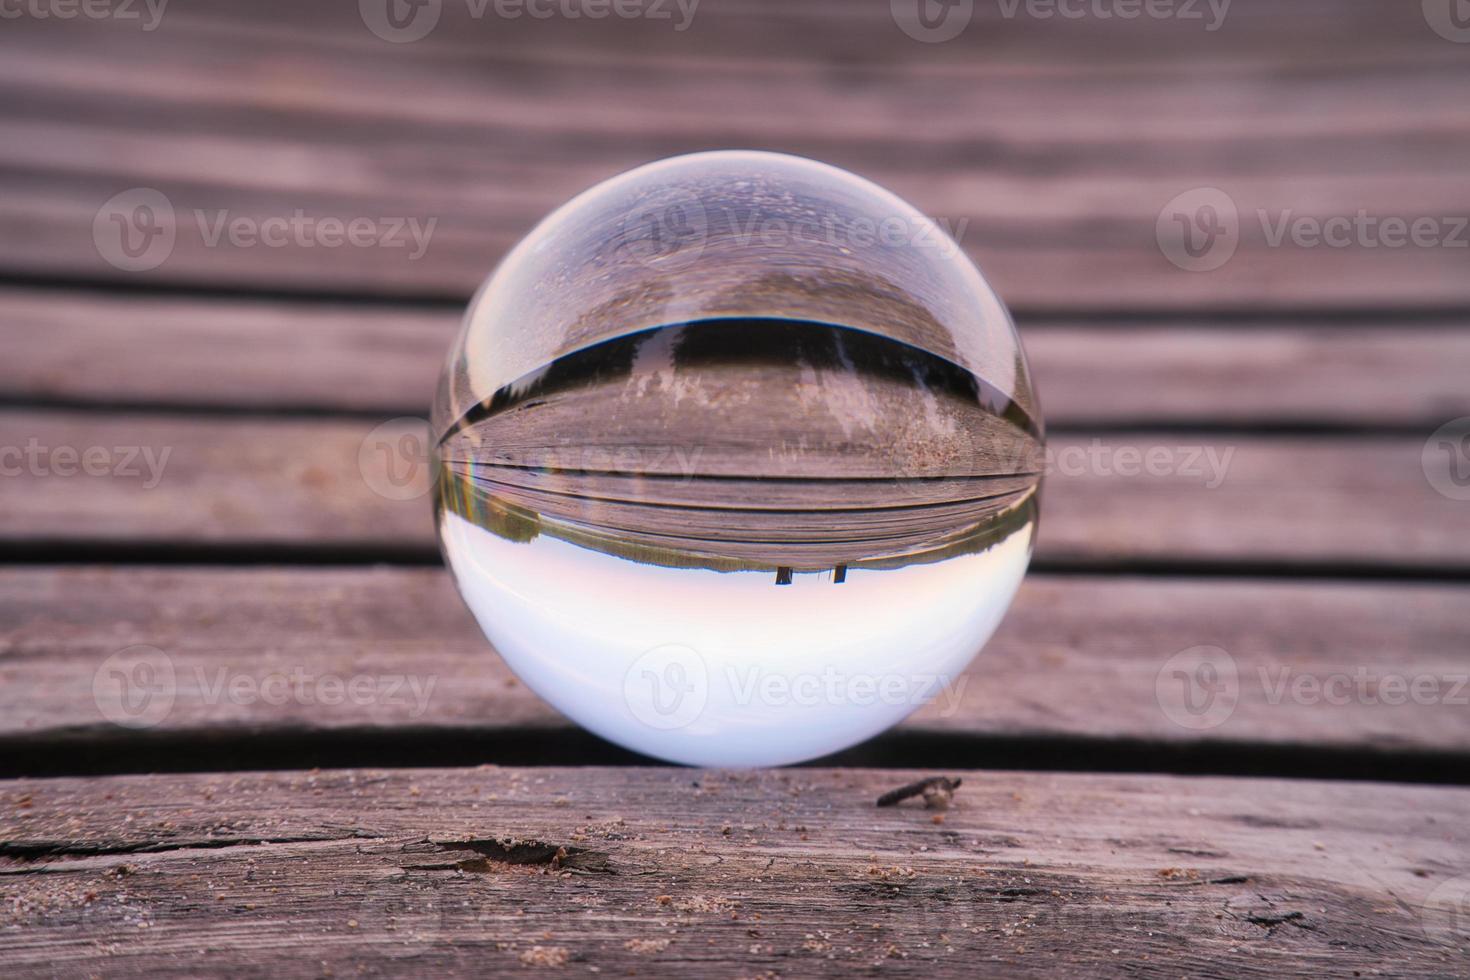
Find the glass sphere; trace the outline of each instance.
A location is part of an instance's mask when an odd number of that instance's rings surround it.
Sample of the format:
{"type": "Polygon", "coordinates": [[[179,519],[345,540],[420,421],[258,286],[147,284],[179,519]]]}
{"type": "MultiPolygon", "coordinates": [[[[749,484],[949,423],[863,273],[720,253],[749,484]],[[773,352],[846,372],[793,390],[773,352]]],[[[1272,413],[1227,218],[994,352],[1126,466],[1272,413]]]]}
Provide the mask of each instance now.
{"type": "Polygon", "coordinates": [[[689,765],[783,765],[828,754],[878,734],[930,699],[958,697],[960,675],[994,630],[1023,578],[1035,532],[1043,456],[1043,428],[1019,340],[1005,308],[952,238],[912,206],[863,178],[809,159],[731,150],[682,156],[638,168],[588,190],[549,216],[509,253],[472,302],[440,383],[433,420],[439,538],[458,587],[487,636],[528,687],[586,729],[638,752],[689,765]]]}

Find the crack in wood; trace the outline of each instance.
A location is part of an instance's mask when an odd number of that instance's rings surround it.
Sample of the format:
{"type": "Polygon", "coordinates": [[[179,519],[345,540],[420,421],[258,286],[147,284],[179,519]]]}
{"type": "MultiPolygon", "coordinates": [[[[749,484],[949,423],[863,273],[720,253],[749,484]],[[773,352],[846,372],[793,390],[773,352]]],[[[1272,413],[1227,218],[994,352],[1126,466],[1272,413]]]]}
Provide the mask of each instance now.
{"type": "MultiPolygon", "coordinates": [[[[291,837],[246,837],[197,839],[174,841],[144,841],[128,843],[82,843],[70,841],[43,840],[29,841],[0,841],[0,857],[21,861],[34,861],[148,854],[203,849],[219,849],[240,846],[255,846],[272,844],[315,843],[329,842],[342,839],[322,836],[295,836],[291,837]]],[[[14,872],[0,869],[0,874],[14,872]]]]}
{"type": "Polygon", "coordinates": [[[1264,913],[1248,914],[1245,918],[1248,922],[1268,928],[1274,927],[1288,922],[1300,927],[1309,928],[1304,921],[1304,914],[1298,910],[1279,913],[1264,913]]]}
{"type": "Polygon", "coordinates": [[[570,845],[561,845],[533,839],[503,838],[482,838],[461,840],[435,840],[429,842],[441,851],[448,853],[471,851],[480,857],[442,863],[406,866],[418,870],[456,869],[473,873],[487,873],[495,871],[497,866],[545,866],[553,870],[584,874],[617,874],[607,853],[570,845]]]}

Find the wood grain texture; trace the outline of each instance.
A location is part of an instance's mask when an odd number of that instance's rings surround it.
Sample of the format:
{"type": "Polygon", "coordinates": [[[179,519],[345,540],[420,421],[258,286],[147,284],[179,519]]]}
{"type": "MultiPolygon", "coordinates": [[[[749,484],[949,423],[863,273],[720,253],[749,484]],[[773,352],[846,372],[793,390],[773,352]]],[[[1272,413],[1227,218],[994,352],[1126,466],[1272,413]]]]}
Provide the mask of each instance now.
{"type": "MultiPolygon", "coordinates": [[[[426,556],[434,549],[421,437],[411,428],[383,431],[370,421],[271,419],[193,419],[171,416],[11,410],[0,412],[0,441],[10,476],[0,482],[0,537],[44,555],[51,544],[264,546],[287,549],[413,549],[426,556]],[[80,469],[91,450],[100,476],[80,469]]],[[[1051,438],[1038,555],[1045,560],[1074,563],[1169,562],[1269,563],[1458,570],[1470,563],[1462,543],[1470,537],[1470,510],[1431,487],[1421,460],[1425,441],[1411,437],[1300,438],[1130,434],[1051,438]]]]}
{"type": "MultiPolygon", "coordinates": [[[[124,742],[133,734],[167,732],[206,736],[335,731],[541,732],[570,724],[517,680],[481,635],[443,571],[431,569],[180,569],[109,568],[0,569],[0,736],[16,739],[82,735],[124,742]],[[124,661],[141,644],[160,665],[162,712],[146,706],[124,661]],[[329,700],[328,683],[355,684],[362,696],[329,700]]],[[[908,731],[960,735],[1129,739],[1161,743],[1213,742],[1373,751],[1470,752],[1470,665],[1461,589],[1437,586],[1032,576],[1027,581],[998,633],[964,674],[947,680],[939,697],[905,723],[908,731]],[[1171,668],[1195,669],[1175,655],[1204,646],[1219,648],[1220,707],[1210,710],[1171,668]]]]}
{"type": "Polygon", "coordinates": [[[438,27],[419,43],[391,44],[371,35],[352,5],[304,13],[298,4],[176,3],[153,32],[125,22],[15,19],[6,33],[0,72],[10,94],[0,114],[0,268],[19,275],[332,292],[466,297],[511,244],[552,208],[601,179],[650,160],[691,150],[743,146],[809,154],[873,177],[953,226],[1007,301],[1023,309],[1388,309],[1462,306],[1470,296],[1463,247],[1274,247],[1259,216],[1455,219],[1470,212],[1462,171],[1470,130],[1461,93],[1470,71],[1456,46],[1433,32],[1416,4],[1237,1],[1216,31],[1190,20],[1008,17],[983,3],[971,28],[949,44],[919,44],[902,33],[883,4],[705,3],[684,32],[664,20],[470,17],[466,5],[446,2],[438,27]],[[290,218],[299,210],[309,218],[437,220],[428,248],[340,247],[212,244],[198,220],[290,218]],[[1154,224],[1175,195],[1199,187],[1220,187],[1239,208],[1241,249],[1225,267],[1210,273],[1183,272],[1161,254],[1154,224]],[[113,195],[137,186],[161,190],[176,214],[179,239],[160,267],[134,274],[107,262],[92,239],[93,220],[113,195]]]}
{"type": "MultiPolygon", "coordinates": [[[[385,417],[424,414],[460,320],[458,312],[344,304],[153,297],[113,293],[0,288],[0,311],[12,355],[0,361],[0,394],[13,401],[61,404],[329,412],[379,412],[385,417]]],[[[1470,335],[1458,320],[1418,325],[1390,320],[1360,325],[1291,321],[1205,323],[1187,318],[1160,324],[1106,326],[1043,318],[1022,319],[1021,333],[1050,425],[1063,427],[1126,424],[1421,426],[1427,433],[1448,419],[1470,414],[1470,392],[1462,381],[1470,362],[1470,335]]]]}
{"type": "Polygon", "coordinates": [[[718,977],[755,975],[1269,977],[1319,972],[1464,977],[1464,921],[1455,917],[1470,866],[1464,831],[1470,812],[1470,791],[1341,783],[969,772],[942,824],[919,806],[874,809],[874,798],[916,774],[845,769],[736,773],[664,769],[484,769],[363,771],[15,781],[0,787],[0,876],[8,898],[0,960],[11,976],[101,971],[114,976],[196,975],[201,972],[277,977],[391,973],[565,975],[685,972],[718,977]]]}

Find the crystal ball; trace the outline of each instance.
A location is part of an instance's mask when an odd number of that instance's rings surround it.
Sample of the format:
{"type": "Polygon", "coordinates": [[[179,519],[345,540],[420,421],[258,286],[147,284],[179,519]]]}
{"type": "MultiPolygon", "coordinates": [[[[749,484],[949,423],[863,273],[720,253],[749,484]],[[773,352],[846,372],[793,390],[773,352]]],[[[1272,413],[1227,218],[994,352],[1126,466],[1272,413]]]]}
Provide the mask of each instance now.
{"type": "Polygon", "coordinates": [[[769,152],[721,151],[669,158],[604,181],[553,212],[508,254],[471,302],[440,383],[432,419],[438,537],[459,591],[489,640],[531,690],[589,731],[648,756],[699,766],[784,765],[829,754],[880,733],[926,703],[958,711],[966,668],[997,626],[1025,574],[1036,527],[1045,438],[1024,355],[1008,311],[946,229],[882,187],[831,165],[769,152]]]}

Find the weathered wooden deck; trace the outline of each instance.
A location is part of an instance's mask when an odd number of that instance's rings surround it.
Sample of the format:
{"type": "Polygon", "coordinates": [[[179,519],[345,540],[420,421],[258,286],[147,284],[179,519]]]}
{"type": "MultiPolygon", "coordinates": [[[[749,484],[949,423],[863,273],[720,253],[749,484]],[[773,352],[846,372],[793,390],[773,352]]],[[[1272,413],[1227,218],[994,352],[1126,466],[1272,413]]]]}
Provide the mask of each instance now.
{"type": "Polygon", "coordinates": [[[1470,109],[1470,49],[1428,4],[1367,0],[1235,0],[1218,31],[1188,19],[1038,18],[977,1],[971,26],[945,44],[910,40],[882,0],[703,0],[686,31],[669,20],[474,17],[453,0],[425,39],[391,44],[368,31],[356,4],[172,0],[154,31],[126,18],[16,16],[0,22],[0,463],[0,929],[0,965],[9,976],[680,973],[704,976],[1470,976],[1470,500],[1431,433],[1470,412],[1470,247],[1470,109]],[[514,680],[481,637],[438,564],[422,468],[391,480],[370,437],[387,418],[423,415],[460,309],[502,252],[557,203],[614,172],[676,152],[735,145],[803,153],[870,175],[949,223],[1018,315],[1051,431],[1052,457],[1036,563],[1008,620],[948,703],[820,767],[740,774],[653,767],[577,731],[514,680]],[[427,249],[210,243],[218,220],[288,218],[436,221],[427,249]],[[1214,272],[1185,272],[1166,259],[1155,228],[1172,199],[1204,186],[1225,191],[1239,213],[1237,252],[1214,272]],[[112,200],[141,187],[161,192],[178,221],[174,245],[154,268],[129,272],[106,237],[112,200]],[[1434,219],[1440,245],[1272,243],[1270,228],[1291,217],[1434,219]],[[965,776],[952,810],[875,809],[877,795],[922,773],[965,776]],[[370,686],[333,704],[264,696],[275,674],[370,686]],[[1218,699],[1202,710],[1169,667],[1208,647],[1218,699]],[[110,667],[138,667],[156,701],[124,705],[110,667]],[[1153,448],[1169,459],[1166,473],[1120,472],[1153,448]],[[105,473],[70,472],[99,447],[105,473]]]}

